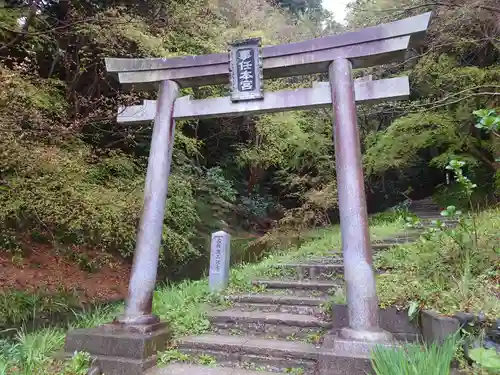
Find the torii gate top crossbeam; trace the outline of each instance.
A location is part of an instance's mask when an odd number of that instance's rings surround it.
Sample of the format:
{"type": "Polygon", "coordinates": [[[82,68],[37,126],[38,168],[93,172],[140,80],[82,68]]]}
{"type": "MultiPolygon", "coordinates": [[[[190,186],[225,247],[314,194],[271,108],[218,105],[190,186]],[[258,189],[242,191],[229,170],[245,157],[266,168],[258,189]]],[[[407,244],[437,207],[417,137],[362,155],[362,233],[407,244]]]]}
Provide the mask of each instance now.
{"type": "MultiPolygon", "coordinates": [[[[263,59],[264,78],[273,78],[326,72],[331,61],[340,58],[349,58],[355,69],[399,61],[404,57],[405,51],[424,35],[428,27],[432,12],[424,14],[389,23],[352,32],[295,43],[264,47],[262,51],[263,59]]],[[[157,81],[174,80],[183,87],[193,87],[197,86],[229,83],[229,55],[225,53],[167,58],[105,58],[107,71],[118,75],[120,83],[127,84],[143,89],[155,90],[157,81]]]]}

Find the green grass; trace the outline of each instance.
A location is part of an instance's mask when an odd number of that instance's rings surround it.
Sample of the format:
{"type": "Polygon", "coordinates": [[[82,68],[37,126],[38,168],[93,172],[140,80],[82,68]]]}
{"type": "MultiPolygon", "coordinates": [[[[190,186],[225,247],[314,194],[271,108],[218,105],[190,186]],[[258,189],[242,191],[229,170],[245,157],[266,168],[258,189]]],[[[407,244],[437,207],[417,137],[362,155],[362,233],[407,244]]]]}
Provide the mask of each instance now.
{"type": "Polygon", "coordinates": [[[450,375],[450,366],[458,346],[458,335],[451,336],[441,345],[435,343],[430,345],[424,345],[424,346],[408,344],[400,347],[391,347],[379,346],[374,349],[372,355],[372,364],[376,375],[450,375]]]}
{"type": "Polygon", "coordinates": [[[119,308],[117,305],[113,307],[102,307],[79,313],[75,313],[75,320],[70,326],[64,327],[49,327],[33,332],[28,332],[24,329],[18,330],[15,336],[8,340],[4,339],[0,340],[0,374],[19,375],[47,375],[51,374],[60,375],[81,375],[85,374],[85,368],[88,364],[88,360],[83,353],[77,354],[70,360],[64,363],[53,358],[53,355],[63,347],[66,331],[71,328],[87,328],[94,327],[105,322],[110,321],[116,314],[119,308]]]}

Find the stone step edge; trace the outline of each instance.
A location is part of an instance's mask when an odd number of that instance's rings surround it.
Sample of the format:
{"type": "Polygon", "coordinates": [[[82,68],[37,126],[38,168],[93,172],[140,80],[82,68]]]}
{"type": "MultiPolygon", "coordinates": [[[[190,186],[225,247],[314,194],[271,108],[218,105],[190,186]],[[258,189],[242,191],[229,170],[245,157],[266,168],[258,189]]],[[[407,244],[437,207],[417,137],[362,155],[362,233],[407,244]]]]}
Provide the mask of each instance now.
{"type": "Polygon", "coordinates": [[[193,336],[182,338],[177,341],[177,345],[179,349],[187,349],[200,351],[207,350],[229,354],[247,354],[257,356],[279,358],[290,358],[302,360],[317,360],[320,349],[311,344],[301,342],[271,339],[261,339],[252,337],[207,334],[199,336],[193,336]]]}
{"type": "Polygon", "coordinates": [[[253,295],[248,295],[243,295],[227,296],[226,299],[237,303],[260,304],[269,304],[299,306],[319,306],[329,300],[325,298],[305,297],[290,296],[268,295],[257,294],[253,295]]]}
{"type": "Polygon", "coordinates": [[[238,310],[225,310],[227,311],[220,312],[216,311],[208,313],[208,319],[213,323],[254,323],[276,325],[284,325],[292,327],[313,328],[325,328],[327,329],[332,327],[332,323],[320,319],[310,315],[304,315],[288,313],[264,312],[255,311],[245,312],[238,310]]]}
{"type": "Polygon", "coordinates": [[[269,280],[253,280],[251,284],[258,286],[264,286],[271,289],[285,289],[320,290],[328,290],[332,288],[336,288],[340,287],[340,284],[331,282],[304,281],[291,281],[269,280]]]}
{"type": "Polygon", "coordinates": [[[144,375],[214,375],[276,375],[276,373],[257,371],[227,367],[212,367],[190,364],[177,363],[175,364],[170,364],[164,367],[155,367],[145,372],[144,375]]]}
{"type": "Polygon", "coordinates": [[[203,349],[204,350],[196,349],[182,348],[181,351],[191,357],[197,357],[201,355],[211,357],[213,357],[220,366],[234,369],[245,368],[247,364],[263,367],[273,368],[274,374],[290,373],[289,372],[292,368],[303,369],[298,373],[303,374],[304,368],[307,368],[306,373],[316,373],[318,363],[318,359],[312,359],[296,358],[289,356],[273,356],[258,354],[252,354],[244,351],[236,352],[227,352],[219,350],[203,349]]]}
{"type": "Polygon", "coordinates": [[[281,268],[319,268],[336,271],[340,269],[340,270],[344,269],[342,264],[320,263],[288,263],[286,264],[276,264],[272,265],[272,267],[281,268]]]}
{"type": "MultiPolygon", "coordinates": [[[[405,242],[396,242],[382,243],[384,242],[379,243],[375,243],[371,245],[372,250],[384,250],[395,246],[402,245],[408,245],[416,243],[416,241],[409,241],[405,242]]],[[[329,255],[336,254],[341,255],[338,257],[339,261],[342,260],[342,254],[340,249],[330,249],[328,253],[329,255]]]]}

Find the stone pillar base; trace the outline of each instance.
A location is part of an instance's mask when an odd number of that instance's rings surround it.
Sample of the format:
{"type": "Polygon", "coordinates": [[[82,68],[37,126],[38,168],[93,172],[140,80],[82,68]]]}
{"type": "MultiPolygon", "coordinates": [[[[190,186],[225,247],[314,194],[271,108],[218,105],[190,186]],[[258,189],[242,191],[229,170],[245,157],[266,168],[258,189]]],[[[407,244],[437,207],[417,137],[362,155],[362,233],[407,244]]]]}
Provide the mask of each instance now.
{"type": "Polygon", "coordinates": [[[393,335],[390,333],[381,329],[368,331],[362,331],[354,330],[348,327],[344,327],[340,332],[340,336],[343,338],[358,341],[370,343],[389,343],[393,341],[393,335]]]}
{"type": "MultiPolygon", "coordinates": [[[[382,331],[379,337],[380,341],[373,340],[369,341],[359,340],[355,338],[346,338],[336,333],[327,334],[324,339],[320,354],[318,363],[319,375],[364,375],[373,373],[370,358],[370,354],[376,345],[397,346],[398,342],[388,340],[388,336],[382,331]]],[[[375,339],[375,335],[370,338],[375,339]]]]}
{"type": "Polygon", "coordinates": [[[118,323],[111,323],[95,328],[70,330],[67,335],[65,345],[65,354],[70,357],[76,351],[88,352],[95,360],[95,365],[99,367],[102,373],[108,375],[142,375],[144,371],[156,365],[158,352],[167,349],[171,335],[167,323],[160,323],[149,325],[126,325],[118,323]]]}

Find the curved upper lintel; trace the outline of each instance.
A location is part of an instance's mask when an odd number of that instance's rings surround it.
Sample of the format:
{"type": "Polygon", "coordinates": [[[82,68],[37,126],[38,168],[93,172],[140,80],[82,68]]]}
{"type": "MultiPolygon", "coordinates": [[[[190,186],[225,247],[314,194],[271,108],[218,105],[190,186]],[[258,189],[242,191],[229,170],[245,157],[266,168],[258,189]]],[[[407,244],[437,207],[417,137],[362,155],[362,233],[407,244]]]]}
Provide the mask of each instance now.
{"type": "MultiPolygon", "coordinates": [[[[387,39],[335,48],[266,59],[263,62],[264,78],[274,78],[327,72],[329,64],[334,60],[344,58],[351,60],[354,68],[361,68],[401,61],[404,57],[410,42],[410,35],[387,39]]],[[[157,82],[167,80],[173,80],[183,87],[190,87],[229,83],[228,64],[213,65],[174,69],[154,69],[146,71],[134,71],[117,73],[120,82],[137,90],[143,90],[156,91],[157,82]]]]}
{"type": "MultiPolygon", "coordinates": [[[[318,38],[301,42],[264,47],[262,51],[264,59],[281,57],[349,46],[408,35],[412,37],[411,43],[426,33],[432,16],[432,11],[420,15],[352,32],[318,38]]],[[[141,59],[129,58],[105,58],[107,72],[118,73],[123,72],[174,69],[207,66],[211,65],[226,64],[230,61],[227,53],[194,56],[187,56],[167,58],[145,58],[141,59]]]]}

